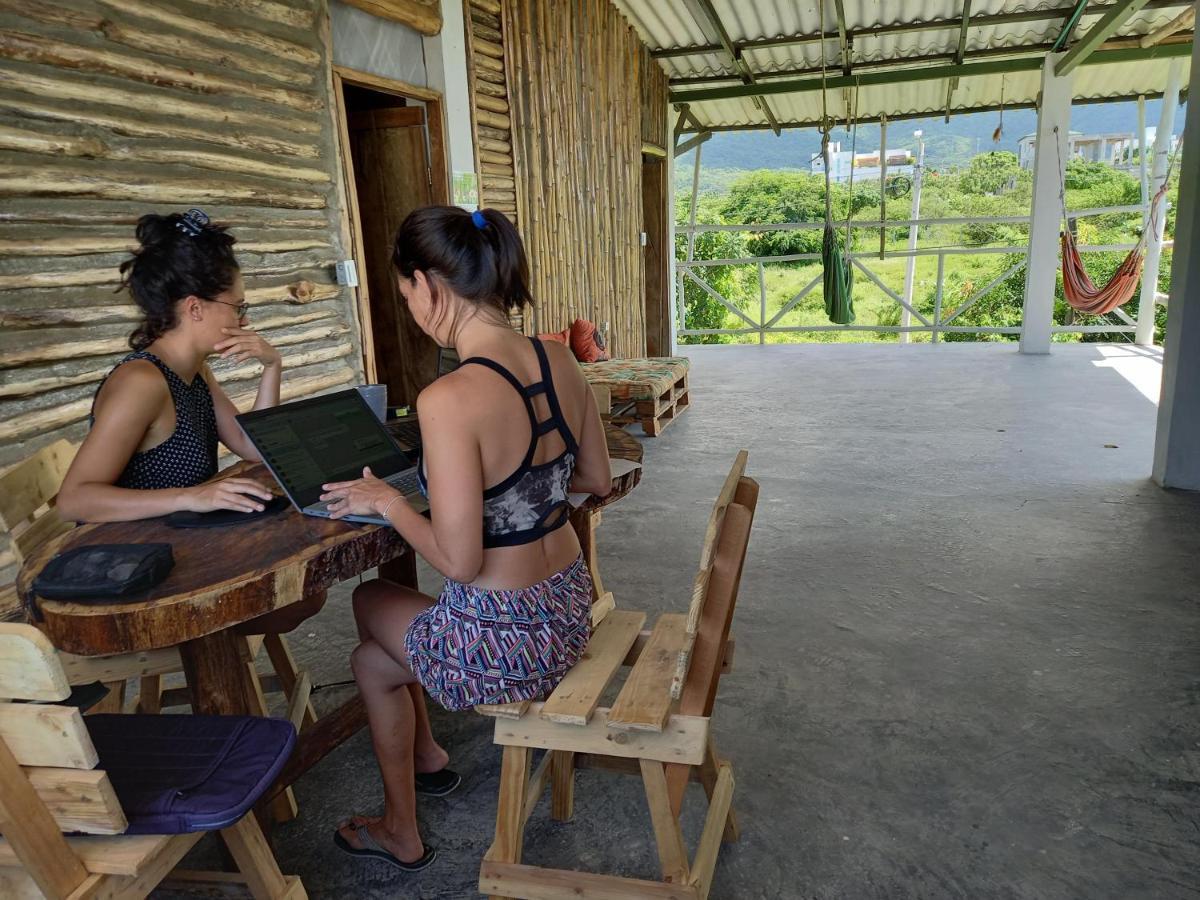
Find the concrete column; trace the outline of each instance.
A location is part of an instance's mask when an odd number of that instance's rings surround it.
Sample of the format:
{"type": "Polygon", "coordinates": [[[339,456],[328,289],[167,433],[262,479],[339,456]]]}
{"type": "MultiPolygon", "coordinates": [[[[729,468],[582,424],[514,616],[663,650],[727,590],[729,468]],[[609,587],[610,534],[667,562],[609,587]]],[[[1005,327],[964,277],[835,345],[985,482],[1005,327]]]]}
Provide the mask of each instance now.
{"type": "Polygon", "coordinates": [[[678,354],[678,339],[679,311],[683,304],[675,250],[676,243],[675,220],[676,199],[675,190],[674,153],[675,139],[674,130],[676,117],[672,106],[668,105],[667,116],[667,132],[664,145],[667,149],[665,178],[668,195],[667,228],[667,244],[663,251],[668,254],[671,289],[670,311],[669,354],[673,356],[678,354]]]}
{"type": "Polygon", "coordinates": [[[1048,54],[1043,67],[1034,154],[1033,192],[1020,350],[1026,354],[1047,354],[1050,349],[1056,275],[1059,265],[1059,233],[1062,213],[1060,155],[1056,150],[1056,141],[1061,149],[1062,161],[1066,163],[1073,75],[1056,76],[1053,68],[1063,54],[1048,54]]]}
{"type": "MultiPolygon", "coordinates": [[[[1149,236],[1140,289],[1140,296],[1135,341],[1139,345],[1152,346],[1154,342],[1155,300],[1160,269],[1161,252],[1167,211],[1165,196],[1158,199],[1151,211],[1153,230],[1149,236]]],[[[1182,77],[1182,59],[1175,58],[1170,61],[1166,88],[1164,92],[1154,146],[1153,176],[1149,188],[1150,196],[1154,198],[1167,176],[1167,169],[1182,77]]]]}
{"type": "Polygon", "coordinates": [[[456,201],[472,210],[478,205],[479,193],[475,162],[466,53],[466,37],[463,14],[464,4],[458,0],[441,0],[443,26],[439,35],[423,38],[428,87],[442,92],[446,119],[447,152],[453,195],[456,184],[460,194],[456,201]]]}
{"type": "MultiPolygon", "coordinates": [[[[1153,478],[1164,487],[1200,490],[1200,332],[1200,253],[1196,252],[1200,247],[1200,165],[1180,165],[1181,174],[1168,316],[1161,397],[1159,407],[1153,471],[1153,478]]],[[[1200,103],[1188,103],[1185,132],[1200,135],[1200,103]]],[[[1191,69],[1193,82],[1200,65],[1200,42],[1193,46],[1191,69]]]]}

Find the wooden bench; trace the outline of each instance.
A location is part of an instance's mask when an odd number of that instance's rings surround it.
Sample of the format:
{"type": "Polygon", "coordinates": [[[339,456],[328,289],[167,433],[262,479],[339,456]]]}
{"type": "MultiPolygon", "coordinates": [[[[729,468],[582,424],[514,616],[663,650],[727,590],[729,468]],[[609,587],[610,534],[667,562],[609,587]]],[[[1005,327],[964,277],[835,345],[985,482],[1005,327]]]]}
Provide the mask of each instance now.
{"type": "MultiPolygon", "coordinates": [[[[129,824],[106,772],[97,769],[98,755],[79,709],[57,704],[71,694],[67,676],[53,647],[42,634],[30,625],[0,622],[0,697],[26,702],[0,701],[0,850],[0,896],[7,898],[145,898],[202,836],[203,832],[175,835],[121,835],[129,824]],[[65,837],[62,832],[84,832],[81,836],[65,837]]],[[[260,900],[301,900],[307,896],[299,877],[282,875],[254,816],[248,815],[220,832],[251,894],[260,900]]]]}
{"type": "Polygon", "coordinates": [[[644,612],[614,609],[596,625],[585,655],[544,702],[475,707],[477,712],[495,717],[494,743],[504,747],[495,838],[481,865],[479,890],[492,896],[546,900],[641,898],[707,900],[721,841],[737,841],[737,823],[731,806],[734,783],[732,765],[718,756],[709,729],[719,678],[729,667],[733,645],[729,632],[758,494],[758,483],[744,475],[747,453],[740,451],[713,507],[687,614],[663,613],[648,631],[644,612]],[[661,867],[661,881],[521,865],[525,824],[548,784],[551,789],[551,817],[564,822],[573,815],[574,771],[583,766],[640,774],[644,785],[661,867]],[[678,820],[686,787],[692,779],[701,781],[708,798],[708,813],[696,852],[689,858],[678,820]],[[629,673],[610,708],[599,704],[624,667],[629,673]],[[546,751],[530,773],[534,750],[546,751]]]}
{"type": "MultiPolygon", "coordinates": [[[[64,520],[54,507],[57,494],[78,447],[61,438],[0,474],[0,524],[8,533],[16,562],[21,563],[36,547],[74,527],[74,523],[64,520]]],[[[163,692],[161,685],[162,676],[183,671],[180,655],[174,647],[144,653],[89,657],[61,654],[70,685],[102,681],[110,690],[95,712],[123,712],[125,691],[128,680],[139,681],[138,712],[158,713],[163,706],[186,705],[191,702],[186,688],[163,692]]],[[[281,691],[288,695],[289,710],[301,710],[297,728],[311,726],[317,719],[310,700],[311,682],[308,674],[299,670],[283,634],[256,634],[247,637],[248,664],[253,668],[256,655],[264,645],[276,676],[259,681],[260,714],[267,715],[263,690],[281,691]]],[[[282,821],[294,817],[297,808],[290,789],[274,806],[276,818],[282,821]]],[[[21,606],[14,586],[0,587],[0,608],[21,606]]]]}
{"type": "Polygon", "coordinates": [[[593,388],[606,387],[611,400],[611,421],[618,424],[640,422],[646,435],[654,437],[686,410],[690,403],[688,384],[689,360],[683,357],[656,357],[637,359],[619,359],[580,364],[585,376],[593,388]]]}

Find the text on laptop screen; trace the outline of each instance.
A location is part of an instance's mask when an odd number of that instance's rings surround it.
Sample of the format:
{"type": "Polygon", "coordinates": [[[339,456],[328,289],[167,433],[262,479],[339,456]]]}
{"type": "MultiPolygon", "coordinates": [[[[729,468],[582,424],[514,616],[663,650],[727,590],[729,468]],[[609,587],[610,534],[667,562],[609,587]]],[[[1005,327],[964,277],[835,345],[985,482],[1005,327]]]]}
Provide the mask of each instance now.
{"type": "Polygon", "coordinates": [[[314,502],[322,484],[331,481],[349,480],[360,477],[364,466],[370,466],[377,477],[385,477],[407,467],[407,463],[363,402],[348,392],[313,399],[296,408],[278,407],[272,412],[287,413],[261,417],[245,423],[264,459],[299,503],[314,502]]]}

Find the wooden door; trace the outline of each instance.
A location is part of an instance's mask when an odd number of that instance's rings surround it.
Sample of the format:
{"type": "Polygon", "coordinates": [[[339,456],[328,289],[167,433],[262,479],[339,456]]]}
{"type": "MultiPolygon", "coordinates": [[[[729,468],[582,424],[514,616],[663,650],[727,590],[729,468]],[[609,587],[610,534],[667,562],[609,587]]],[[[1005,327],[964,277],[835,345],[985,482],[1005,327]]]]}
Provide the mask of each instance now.
{"type": "Polygon", "coordinates": [[[349,113],[348,124],[364,253],[364,276],[367,282],[378,381],[387,385],[389,405],[413,404],[419,391],[436,378],[437,346],[414,321],[400,294],[391,262],[392,246],[397,229],[412,209],[433,203],[424,107],[396,107],[349,113]]]}
{"type": "Polygon", "coordinates": [[[645,354],[652,357],[670,355],[670,262],[674,250],[668,246],[668,199],[665,160],[648,154],[642,156],[643,228],[645,234],[644,259],[645,282],[644,313],[646,341],[645,354]]]}

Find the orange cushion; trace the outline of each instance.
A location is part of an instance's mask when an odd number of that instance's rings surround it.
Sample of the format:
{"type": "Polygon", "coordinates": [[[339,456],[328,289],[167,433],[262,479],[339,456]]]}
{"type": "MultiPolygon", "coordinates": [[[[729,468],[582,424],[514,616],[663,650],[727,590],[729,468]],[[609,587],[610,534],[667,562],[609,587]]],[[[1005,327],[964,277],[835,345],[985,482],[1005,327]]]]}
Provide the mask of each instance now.
{"type": "Polygon", "coordinates": [[[608,360],[609,356],[602,335],[596,325],[588,320],[576,319],[570,329],[570,346],[576,357],[580,362],[588,363],[608,360]]]}
{"type": "Polygon", "coordinates": [[[544,341],[554,341],[569,346],[570,342],[571,329],[568,327],[559,332],[545,333],[540,333],[536,335],[537,339],[544,341]]]}

